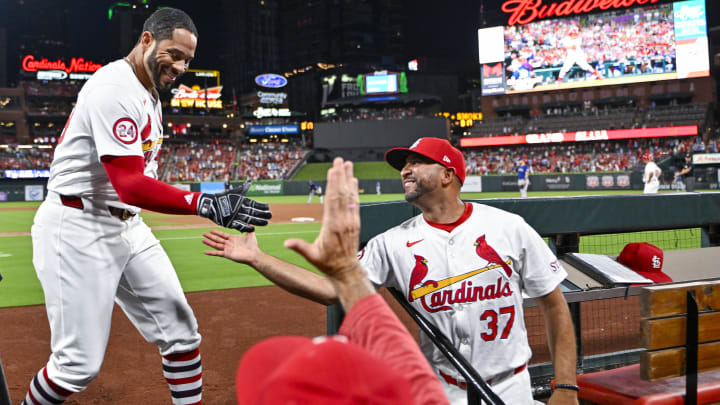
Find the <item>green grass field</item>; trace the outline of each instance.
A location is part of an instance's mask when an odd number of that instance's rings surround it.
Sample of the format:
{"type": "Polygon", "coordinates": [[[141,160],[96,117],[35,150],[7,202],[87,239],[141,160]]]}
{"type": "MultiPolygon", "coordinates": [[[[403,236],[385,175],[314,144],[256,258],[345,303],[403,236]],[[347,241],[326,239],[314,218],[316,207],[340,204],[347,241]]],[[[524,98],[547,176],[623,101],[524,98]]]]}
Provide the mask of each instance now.
{"type": "MultiPolygon", "coordinates": [[[[354,162],[354,174],[359,179],[391,179],[398,178],[398,171],[393,168],[383,161],[377,162],[354,162]]],[[[332,163],[311,163],[302,167],[300,171],[294,176],[292,180],[307,180],[324,179],[328,170],[332,165],[332,163]]]]}
{"type": "MultiPolygon", "coordinates": [[[[201,243],[202,233],[212,228],[194,228],[190,229],[158,229],[153,231],[171,258],[185,291],[199,291],[269,285],[269,281],[247,266],[238,264],[228,260],[204,255],[205,245],[201,243]]],[[[25,210],[0,210],[0,273],[4,277],[0,284],[0,307],[6,307],[39,304],[43,303],[43,294],[32,264],[32,245],[29,233],[37,203],[11,202],[0,204],[0,208],[29,207],[25,210]]],[[[580,247],[581,252],[617,255],[624,244],[634,241],[652,241],[663,249],[700,248],[700,233],[697,228],[683,230],[643,232],[618,235],[585,236],[581,238],[580,247]]],[[[283,247],[283,240],[296,237],[312,241],[320,229],[320,223],[300,223],[296,224],[276,224],[257,229],[258,242],[263,250],[282,259],[306,267],[310,267],[298,254],[283,247]]],[[[174,216],[145,212],[142,217],[151,226],[180,224],[174,216]]],[[[307,201],[307,195],[292,196],[264,197],[260,199],[272,204],[285,203],[303,203],[307,201]]],[[[463,194],[463,199],[498,198],[517,197],[517,192],[502,193],[475,193],[463,194]]],[[[403,199],[401,194],[361,195],[361,202],[395,201],[403,199]]],[[[533,192],[531,196],[587,195],[587,192],[533,192]]],[[[621,191],[596,193],[601,194],[625,194],[638,192],[621,191]]]]}

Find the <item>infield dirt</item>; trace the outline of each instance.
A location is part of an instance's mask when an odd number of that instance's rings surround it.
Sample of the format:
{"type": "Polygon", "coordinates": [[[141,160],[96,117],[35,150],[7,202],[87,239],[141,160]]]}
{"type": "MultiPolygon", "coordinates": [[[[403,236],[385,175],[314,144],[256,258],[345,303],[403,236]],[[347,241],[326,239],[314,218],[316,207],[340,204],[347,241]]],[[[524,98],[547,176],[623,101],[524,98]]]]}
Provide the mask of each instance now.
{"type": "MultiPolygon", "coordinates": [[[[187,297],[198,319],[203,340],[201,347],[204,387],[203,404],[236,404],[234,389],[235,372],[240,358],[251,345],[271,336],[296,334],[311,337],[325,334],[326,320],[326,307],[287,293],[276,287],[255,287],[238,289],[188,293],[187,297]]],[[[117,306],[113,312],[112,329],[104,363],[99,376],[86,391],[74,395],[65,403],[69,405],[92,404],[159,404],[170,403],[169,390],[163,378],[160,357],[155,346],[146,342],[117,306]]],[[[0,309],[0,354],[14,404],[21,401],[34,374],[45,365],[50,354],[50,335],[44,305],[0,309]]],[[[271,208],[273,215],[272,223],[290,223],[294,217],[314,218],[318,222],[322,217],[322,204],[273,204],[271,208]]],[[[209,220],[195,216],[178,216],[171,218],[176,225],[159,225],[152,229],[200,227],[212,226],[209,220]]],[[[0,210],[35,210],[35,207],[7,207],[0,210]]]]}
{"type": "MultiPolygon", "coordinates": [[[[187,293],[188,300],[198,320],[203,340],[201,347],[204,386],[203,403],[211,405],[235,404],[235,374],[239,360],[252,345],[268,337],[283,335],[319,336],[326,333],[326,307],[288,293],[277,287],[271,286],[187,293]]],[[[112,328],[104,363],[99,376],[86,391],[74,395],[65,403],[69,405],[92,404],[165,404],[170,402],[169,390],[163,378],[160,360],[156,347],[144,340],[117,306],[113,313],[112,328]]],[[[0,308],[0,357],[4,366],[13,403],[20,403],[34,374],[45,365],[50,354],[49,329],[44,306],[0,308]]],[[[637,347],[639,313],[635,296],[628,300],[620,299],[586,303],[581,324],[586,355],[611,352],[637,347]]],[[[534,354],[532,363],[548,361],[549,357],[542,317],[537,308],[526,308],[525,319],[530,343],[534,354]]],[[[319,204],[278,204],[271,207],[274,214],[273,223],[290,222],[292,217],[310,217],[320,220],[323,207],[319,204]]],[[[387,292],[383,291],[383,295],[417,339],[417,327],[387,292]]],[[[206,219],[191,216],[173,218],[176,227],[202,227],[210,225],[206,219]]]]}

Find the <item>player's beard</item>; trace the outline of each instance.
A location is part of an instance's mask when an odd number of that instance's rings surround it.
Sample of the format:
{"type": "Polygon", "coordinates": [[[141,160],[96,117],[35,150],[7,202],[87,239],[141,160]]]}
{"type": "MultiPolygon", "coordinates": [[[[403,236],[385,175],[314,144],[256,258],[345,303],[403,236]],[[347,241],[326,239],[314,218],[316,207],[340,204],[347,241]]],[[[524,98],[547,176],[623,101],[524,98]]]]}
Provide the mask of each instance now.
{"type": "Polygon", "coordinates": [[[158,65],[157,58],[157,42],[153,48],[150,54],[146,59],[146,63],[150,71],[151,76],[156,89],[161,90],[168,90],[172,86],[173,82],[168,82],[167,84],[163,85],[161,81],[161,76],[162,72],[158,65]]]}
{"type": "Polygon", "coordinates": [[[417,178],[413,178],[415,186],[413,190],[405,191],[405,198],[407,202],[412,203],[432,189],[426,182],[421,179],[417,178]]]}

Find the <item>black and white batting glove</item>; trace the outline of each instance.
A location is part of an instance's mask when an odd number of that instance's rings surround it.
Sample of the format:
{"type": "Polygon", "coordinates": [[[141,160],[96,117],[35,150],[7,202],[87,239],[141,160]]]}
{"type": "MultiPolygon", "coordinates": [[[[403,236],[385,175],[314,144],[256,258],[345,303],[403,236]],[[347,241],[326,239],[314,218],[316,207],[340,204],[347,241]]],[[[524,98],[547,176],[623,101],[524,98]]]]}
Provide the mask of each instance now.
{"type": "Polygon", "coordinates": [[[244,196],[250,187],[251,183],[249,180],[240,187],[216,194],[210,194],[204,193],[199,197],[198,202],[197,212],[199,216],[207,218],[219,225],[228,228],[235,229],[241,232],[254,232],[254,225],[262,226],[268,224],[267,220],[272,217],[268,204],[258,202],[244,196]]]}

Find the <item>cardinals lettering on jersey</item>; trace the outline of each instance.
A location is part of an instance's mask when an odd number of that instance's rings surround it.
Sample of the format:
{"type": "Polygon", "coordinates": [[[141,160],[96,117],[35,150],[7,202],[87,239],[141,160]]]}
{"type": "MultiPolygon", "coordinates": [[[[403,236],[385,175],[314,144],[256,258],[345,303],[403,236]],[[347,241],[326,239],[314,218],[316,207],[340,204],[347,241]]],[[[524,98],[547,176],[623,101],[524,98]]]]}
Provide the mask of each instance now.
{"type": "MultiPolygon", "coordinates": [[[[452,309],[448,304],[474,302],[511,296],[512,290],[508,282],[499,276],[495,283],[482,286],[473,286],[472,281],[463,281],[478,274],[507,265],[507,263],[500,264],[489,260],[487,266],[462,274],[437,281],[433,280],[421,281],[428,275],[428,260],[421,256],[414,254],[415,264],[410,277],[408,301],[412,302],[419,298],[424,309],[429,312],[443,311],[452,309]],[[456,290],[445,288],[462,281],[460,288],[456,290]],[[423,283],[421,287],[415,288],[419,283],[423,283]]],[[[494,251],[485,244],[485,248],[494,251]]]]}
{"type": "MultiPolygon", "coordinates": [[[[455,290],[447,289],[435,292],[429,295],[423,295],[421,299],[421,304],[426,311],[433,313],[453,309],[448,304],[455,304],[466,303],[497,299],[511,296],[513,293],[508,282],[501,277],[498,277],[495,283],[482,286],[473,286],[472,281],[463,281],[459,289],[455,290]]],[[[424,285],[437,287],[438,282],[429,279],[424,285]]]]}

